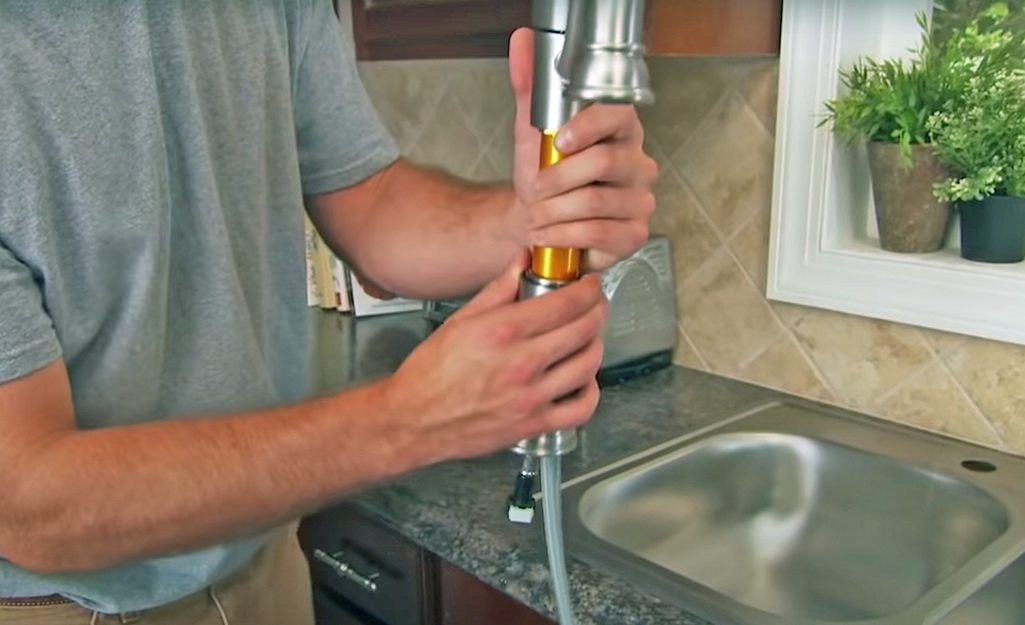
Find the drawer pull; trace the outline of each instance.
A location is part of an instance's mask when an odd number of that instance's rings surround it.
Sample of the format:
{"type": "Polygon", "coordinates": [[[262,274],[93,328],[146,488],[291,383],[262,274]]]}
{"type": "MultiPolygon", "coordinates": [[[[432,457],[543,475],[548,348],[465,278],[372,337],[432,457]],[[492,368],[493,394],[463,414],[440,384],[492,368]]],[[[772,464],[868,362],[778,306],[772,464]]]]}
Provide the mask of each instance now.
{"type": "Polygon", "coordinates": [[[368,575],[364,575],[358,572],[350,565],[338,559],[342,556],[344,552],[337,552],[333,554],[329,554],[320,549],[314,549],[314,556],[315,558],[331,567],[339,576],[355,583],[371,593],[377,592],[377,585],[375,581],[379,576],[379,572],[368,575]]]}

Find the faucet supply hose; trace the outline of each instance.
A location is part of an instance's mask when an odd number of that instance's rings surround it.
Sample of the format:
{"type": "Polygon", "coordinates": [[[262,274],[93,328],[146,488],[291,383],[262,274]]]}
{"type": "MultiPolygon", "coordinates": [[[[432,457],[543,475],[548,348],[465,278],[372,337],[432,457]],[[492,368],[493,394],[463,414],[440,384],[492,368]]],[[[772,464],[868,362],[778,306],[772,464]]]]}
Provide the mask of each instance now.
{"type": "Polygon", "coordinates": [[[562,521],[562,506],[560,485],[561,481],[561,457],[554,455],[541,457],[542,501],[545,537],[550,569],[558,616],[559,625],[575,625],[570,595],[564,547],[562,521]]]}

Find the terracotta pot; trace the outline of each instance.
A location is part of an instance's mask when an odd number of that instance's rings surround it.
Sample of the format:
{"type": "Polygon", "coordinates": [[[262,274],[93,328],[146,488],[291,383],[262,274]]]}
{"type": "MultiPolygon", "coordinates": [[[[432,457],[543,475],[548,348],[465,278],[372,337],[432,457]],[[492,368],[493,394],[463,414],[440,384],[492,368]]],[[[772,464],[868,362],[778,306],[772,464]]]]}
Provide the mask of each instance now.
{"type": "Polygon", "coordinates": [[[882,250],[904,253],[925,253],[937,251],[941,248],[947,235],[953,211],[952,204],[938,201],[933,194],[933,184],[947,176],[946,169],[935,160],[931,145],[912,145],[913,165],[909,167],[902,161],[898,144],[870,142],[868,146],[868,156],[872,180],[876,216],[882,250]]]}

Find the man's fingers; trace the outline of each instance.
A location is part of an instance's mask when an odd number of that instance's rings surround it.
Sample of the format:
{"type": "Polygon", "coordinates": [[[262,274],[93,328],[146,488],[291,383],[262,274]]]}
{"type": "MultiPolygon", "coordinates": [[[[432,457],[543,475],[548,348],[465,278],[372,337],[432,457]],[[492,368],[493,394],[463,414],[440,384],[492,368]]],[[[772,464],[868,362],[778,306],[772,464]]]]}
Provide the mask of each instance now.
{"type": "Polygon", "coordinates": [[[593,275],[588,275],[553,292],[520,301],[497,312],[489,322],[493,326],[491,333],[496,340],[503,343],[519,342],[548,333],[570,323],[605,302],[599,278],[593,275]]]}
{"type": "Polygon", "coordinates": [[[532,207],[529,216],[529,226],[532,231],[539,231],[557,224],[596,219],[617,220],[633,220],[648,221],[655,210],[656,204],[654,195],[649,190],[596,185],[577,189],[568,193],[545,200],[532,207]]]}
{"type": "Polygon", "coordinates": [[[602,300],[599,304],[580,317],[550,332],[535,337],[526,342],[513,358],[516,362],[516,368],[523,378],[532,378],[566,361],[571,361],[583,350],[594,341],[601,338],[603,329],[607,318],[607,307],[602,300]]]}
{"type": "Polygon", "coordinates": [[[529,265],[529,255],[524,249],[514,260],[501,275],[497,277],[469,301],[449,317],[448,322],[456,321],[474,316],[502,305],[514,302],[518,296],[520,277],[529,265]]]}
{"type": "Polygon", "coordinates": [[[590,420],[598,406],[600,393],[597,381],[592,379],[580,389],[579,393],[556,403],[539,414],[538,419],[541,423],[540,432],[550,431],[580,427],[590,420]]]}
{"type": "Polygon", "coordinates": [[[556,147],[564,154],[572,154],[597,143],[610,139],[639,146],[643,141],[643,127],[640,122],[635,107],[627,105],[603,104],[592,104],[579,112],[562,128],[556,138],[556,147]]]}
{"type": "Polygon", "coordinates": [[[646,222],[634,220],[595,219],[591,220],[556,224],[531,233],[533,245],[557,247],[569,247],[587,250],[596,250],[614,255],[619,258],[624,258],[635,252],[648,240],[649,232],[646,222]]]}
{"type": "Polygon", "coordinates": [[[515,98],[518,116],[522,116],[529,120],[533,72],[533,46],[534,34],[531,29],[525,27],[518,29],[511,34],[509,45],[509,68],[510,82],[515,98]]]}
{"type": "Polygon", "coordinates": [[[658,167],[656,162],[641,151],[619,143],[606,143],[593,146],[581,152],[567,157],[555,165],[538,172],[536,185],[538,199],[549,198],[596,183],[605,183],[612,186],[649,188],[658,178],[658,167]]]}
{"type": "Polygon", "coordinates": [[[592,337],[581,349],[577,350],[570,356],[557,364],[548,371],[539,384],[543,396],[550,401],[556,401],[579,390],[595,379],[601,364],[604,349],[601,337],[592,337]]]}

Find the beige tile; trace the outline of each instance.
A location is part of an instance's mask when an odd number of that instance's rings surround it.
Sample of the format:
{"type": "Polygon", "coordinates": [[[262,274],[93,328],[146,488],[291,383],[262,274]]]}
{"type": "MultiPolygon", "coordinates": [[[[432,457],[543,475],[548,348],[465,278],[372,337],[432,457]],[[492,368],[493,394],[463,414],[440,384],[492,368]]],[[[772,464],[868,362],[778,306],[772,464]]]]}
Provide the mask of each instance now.
{"type": "Polygon", "coordinates": [[[945,357],[949,366],[975,403],[994,425],[1010,447],[1019,453],[1025,453],[1025,362],[1025,347],[991,341],[972,340],[945,357]]]}
{"type": "Polygon", "coordinates": [[[809,313],[794,326],[794,332],[802,346],[817,364],[833,390],[849,405],[859,408],[871,405],[873,401],[898,385],[928,364],[934,358],[917,329],[886,322],[816,309],[808,309],[809,313]]]}
{"type": "Polygon", "coordinates": [[[410,149],[410,156],[416,160],[440,167],[458,176],[469,176],[483,151],[481,141],[466,125],[458,108],[454,94],[446,92],[442,97],[437,108],[437,114],[429,120],[416,142],[410,149]]]}
{"type": "Polygon", "coordinates": [[[774,59],[752,61],[749,71],[742,79],[738,88],[748,104],[767,131],[771,134],[775,132],[777,109],[778,79],[778,61],[774,59]]]}
{"type": "Polygon", "coordinates": [[[875,406],[875,411],[885,417],[984,444],[998,446],[1002,443],[998,435],[972,405],[951,375],[938,361],[911,379],[894,393],[875,406]]]}
{"type": "Polygon", "coordinates": [[[691,140],[672,156],[672,162],[692,188],[705,210],[724,236],[730,237],[756,213],[763,210],[771,200],[773,153],[773,141],[738,94],[732,92],[729,97],[722,100],[697,130],[691,140]]]}
{"type": "Polygon", "coordinates": [[[492,127],[490,135],[485,137],[486,143],[490,149],[506,151],[510,163],[512,158],[514,146],[514,111],[511,109],[494,113],[491,119],[491,123],[492,127]]]}
{"type": "Polygon", "coordinates": [[[514,157],[514,147],[511,126],[512,122],[510,117],[508,121],[509,125],[504,127],[507,131],[499,131],[483,149],[485,154],[495,166],[497,171],[501,172],[505,179],[512,180],[514,157]]]}
{"type": "Polygon", "coordinates": [[[681,327],[677,347],[674,353],[674,363],[681,366],[701,370],[706,370],[705,364],[694,348],[686,334],[681,327]]]}
{"type": "Polygon", "coordinates": [[[483,154],[477,164],[472,168],[468,178],[472,181],[489,183],[498,181],[507,180],[487,154],[483,154]]]}
{"type": "Polygon", "coordinates": [[[789,328],[793,328],[798,323],[808,314],[808,307],[792,304],[786,302],[770,301],[770,306],[780,318],[784,325],[789,328]]]}
{"type": "Polygon", "coordinates": [[[773,62],[773,58],[765,57],[746,57],[742,56],[732,57],[723,57],[713,58],[712,61],[723,80],[729,88],[738,89],[742,88],[750,78],[751,74],[767,62],[773,62]]]}
{"type": "Polygon", "coordinates": [[[782,335],[763,352],[739,371],[739,376],[746,381],[817,400],[834,401],[836,396],[828,388],[802,354],[799,347],[790,335],[782,335]]]}
{"type": "Polygon", "coordinates": [[[920,331],[929,344],[941,355],[953,350],[962,345],[969,340],[967,336],[942,331],[924,328],[920,328],[920,331]]]}
{"type": "Polygon", "coordinates": [[[650,134],[646,134],[644,138],[644,143],[643,148],[646,154],[656,161],[658,166],[660,179],[665,176],[669,175],[672,165],[670,159],[657,136],[650,134]]]}
{"type": "Polygon", "coordinates": [[[669,238],[672,248],[675,276],[678,284],[686,279],[700,268],[722,244],[719,238],[706,219],[700,212],[693,194],[683,186],[675,175],[670,172],[665,172],[655,185],[656,211],[651,222],[651,231],[658,234],[664,234],[669,238]]]}
{"type": "Polygon", "coordinates": [[[400,147],[406,151],[425,127],[435,111],[452,72],[445,64],[422,61],[406,61],[402,62],[375,62],[360,64],[360,72],[370,98],[385,125],[394,136],[400,147]]]}
{"type": "Polygon", "coordinates": [[[731,257],[723,250],[712,257],[698,273],[690,277],[679,290],[682,326],[713,371],[729,374],[735,373],[740,367],[781,335],[782,330],[769,311],[767,304],[731,257]]]}
{"type": "Polygon", "coordinates": [[[678,57],[653,57],[648,60],[652,87],[656,95],[656,101],[654,105],[640,109],[639,113],[647,134],[656,136],[661,144],[670,154],[684,144],[713,105],[725,93],[727,85],[715,60],[678,57]]]}
{"type": "Polygon", "coordinates": [[[760,209],[744,227],[730,240],[729,245],[732,250],[760,290],[764,295],[766,288],[768,260],[769,234],[769,211],[767,206],[760,209]]]}
{"type": "Polygon", "coordinates": [[[497,120],[511,119],[515,103],[509,79],[507,62],[501,59],[464,59],[452,75],[449,90],[462,114],[463,122],[484,142],[488,144],[498,128],[497,120]]]}

